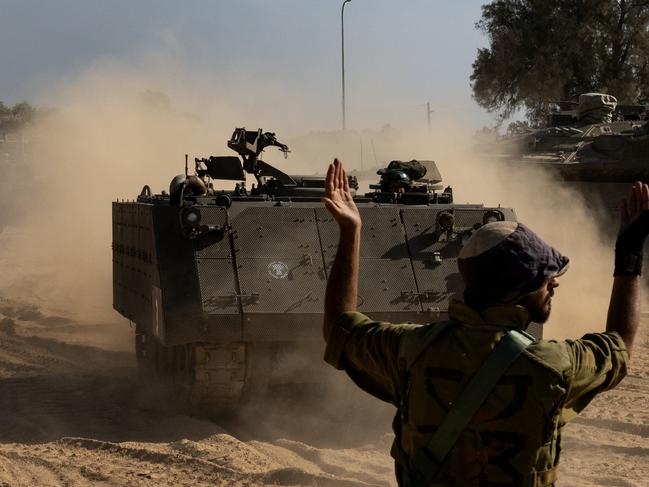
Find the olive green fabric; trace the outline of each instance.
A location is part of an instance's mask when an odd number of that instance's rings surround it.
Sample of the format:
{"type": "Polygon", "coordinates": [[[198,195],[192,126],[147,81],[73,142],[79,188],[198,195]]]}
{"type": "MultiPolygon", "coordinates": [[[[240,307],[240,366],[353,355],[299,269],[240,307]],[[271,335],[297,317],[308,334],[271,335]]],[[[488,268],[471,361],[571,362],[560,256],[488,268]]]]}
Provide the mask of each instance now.
{"type": "MultiPolygon", "coordinates": [[[[440,466],[461,435],[466,429],[474,416],[507,370],[527,347],[536,340],[521,330],[508,330],[452,404],[428,444],[413,455],[409,455],[408,472],[414,486],[426,487],[435,477],[440,466]]],[[[409,338],[414,334],[404,335],[404,339],[409,338]]],[[[440,330],[441,326],[432,328],[440,330]]],[[[436,337],[439,332],[431,335],[436,337]]]]}
{"type": "MultiPolygon", "coordinates": [[[[561,428],[572,419],[599,393],[613,387],[626,375],[628,355],[618,333],[591,333],[578,340],[540,341],[530,345],[501,378],[445,460],[432,486],[464,485],[537,486],[554,485],[561,447],[561,428]]],[[[486,309],[481,314],[455,300],[448,309],[451,323],[416,360],[399,359],[402,340],[404,334],[417,334],[423,340],[437,325],[398,325],[376,322],[359,313],[345,313],[336,321],[328,342],[325,359],[339,369],[344,369],[359,386],[380,399],[390,402],[399,408],[394,424],[396,437],[392,452],[397,462],[397,477],[407,466],[411,455],[427,444],[454,401],[509,327],[525,329],[529,322],[529,313],[521,306],[509,305],[486,309]]]]}

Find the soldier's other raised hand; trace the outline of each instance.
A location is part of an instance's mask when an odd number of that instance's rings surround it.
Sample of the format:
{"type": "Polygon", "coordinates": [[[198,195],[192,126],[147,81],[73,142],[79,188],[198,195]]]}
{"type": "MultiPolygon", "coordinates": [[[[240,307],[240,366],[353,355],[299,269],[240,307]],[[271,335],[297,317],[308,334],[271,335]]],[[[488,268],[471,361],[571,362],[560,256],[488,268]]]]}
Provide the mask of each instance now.
{"type": "Polygon", "coordinates": [[[649,234],[649,186],[641,182],[636,182],[632,186],[629,198],[622,200],[621,209],[621,227],[615,247],[616,256],[614,276],[628,276],[639,275],[641,272],[645,240],[649,234]]]}
{"type": "Polygon", "coordinates": [[[348,179],[342,164],[337,158],[333,163],[329,165],[326,178],[325,191],[325,195],[322,201],[342,230],[356,230],[360,229],[362,224],[360,214],[351,194],[349,188],[348,179]]]}

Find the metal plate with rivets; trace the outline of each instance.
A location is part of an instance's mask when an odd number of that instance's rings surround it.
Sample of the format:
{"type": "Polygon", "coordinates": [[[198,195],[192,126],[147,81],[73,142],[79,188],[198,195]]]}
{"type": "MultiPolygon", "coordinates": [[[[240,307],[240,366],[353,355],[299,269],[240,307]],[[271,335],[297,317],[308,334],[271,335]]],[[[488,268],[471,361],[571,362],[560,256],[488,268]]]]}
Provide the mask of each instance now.
{"type": "MultiPolygon", "coordinates": [[[[408,258],[408,252],[398,208],[379,207],[363,208],[359,209],[363,222],[361,237],[361,258],[401,259],[408,258]]],[[[324,256],[329,263],[334,258],[338,243],[339,233],[337,225],[326,209],[317,207],[316,212],[324,256]]]]}
{"type": "Polygon", "coordinates": [[[459,229],[472,228],[481,226],[484,222],[485,208],[477,208],[475,209],[456,209],[453,211],[454,219],[454,226],[459,229]]]}
{"type": "Polygon", "coordinates": [[[235,282],[235,277],[233,263],[231,259],[203,259],[196,259],[203,311],[208,314],[225,315],[239,314],[239,309],[238,300],[235,282]]]}
{"type": "Polygon", "coordinates": [[[320,251],[320,246],[313,208],[271,207],[249,207],[234,217],[231,222],[233,230],[233,241],[237,259],[246,258],[270,258],[289,257],[298,258],[305,254],[317,255],[320,251]]]}
{"type": "Polygon", "coordinates": [[[462,279],[457,268],[457,261],[455,258],[438,261],[428,260],[414,260],[412,262],[419,291],[419,295],[424,311],[431,311],[435,310],[444,311],[448,310],[448,300],[453,297],[461,298],[464,287],[462,279]]]}
{"type": "Polygon", "coordinates": [[[420,311],[421,308],[411,264],[408,259],[391,260],[377,259],[361,259],[359,280],[358,303],[359,311],[368,313],[375,312],[406,311],[420,311]]]}
{"type": "Polygon", "coordinates": [[[315,259],[306,255],[300,258],[238,259],[237,264],[243,310],[244,314],[257,313],[273,313],[288,314],[321,313],[324,305],[323,300],[326,283],[325,275],[321,260],[315,259]]]}
{"type": "Polygon", "coordinates": [[[442,234],[437,237],[435,233],[436,225],[435,227],[438,211],[432,211],[426,208],[418,209],[402,209],[402,214],[407,237],[408,245],[413,260],[423,259],[430,260],[434,258],[435,253],[439,253],[440,258],[451,258],[457,256],[461,247],[461,238],[452,236],[450,240],[446,234],[442,234]]]}

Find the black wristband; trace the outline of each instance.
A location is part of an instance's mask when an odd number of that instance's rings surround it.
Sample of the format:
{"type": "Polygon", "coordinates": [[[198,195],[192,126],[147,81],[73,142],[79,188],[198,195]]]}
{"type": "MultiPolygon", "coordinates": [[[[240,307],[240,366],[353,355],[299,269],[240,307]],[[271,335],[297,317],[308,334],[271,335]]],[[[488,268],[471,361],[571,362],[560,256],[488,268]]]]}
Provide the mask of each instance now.
{"type": "Polygon", "coordinates": [[[646,239],[649,234],[649,210],[643,210],[639,215],[622,227],[616,241],[615,250],[615,265],[614,276],[641,276],[643,256],[643,251],[646,239]]]}
{"type": "Polygon", "coordinates": [[[615,255],[615,263],[614,276],[637,276],[641,275],[642,269],[643,254],[635,252],[633,253],[623,253],[618,251],[615,255]]]}

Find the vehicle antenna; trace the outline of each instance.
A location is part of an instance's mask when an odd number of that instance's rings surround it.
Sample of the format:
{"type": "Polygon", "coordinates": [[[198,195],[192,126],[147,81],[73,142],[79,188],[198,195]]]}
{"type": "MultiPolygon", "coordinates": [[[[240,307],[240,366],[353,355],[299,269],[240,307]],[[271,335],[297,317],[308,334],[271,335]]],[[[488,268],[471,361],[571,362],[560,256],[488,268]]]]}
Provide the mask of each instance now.
{"type": "Polygon", "coordinates": [[[371,139],[371,144],[374,157],[375,165],[375,167],[378,167],[378,163],[377,159],[376,154],[374,143],[374,139],[371,139]]]}

